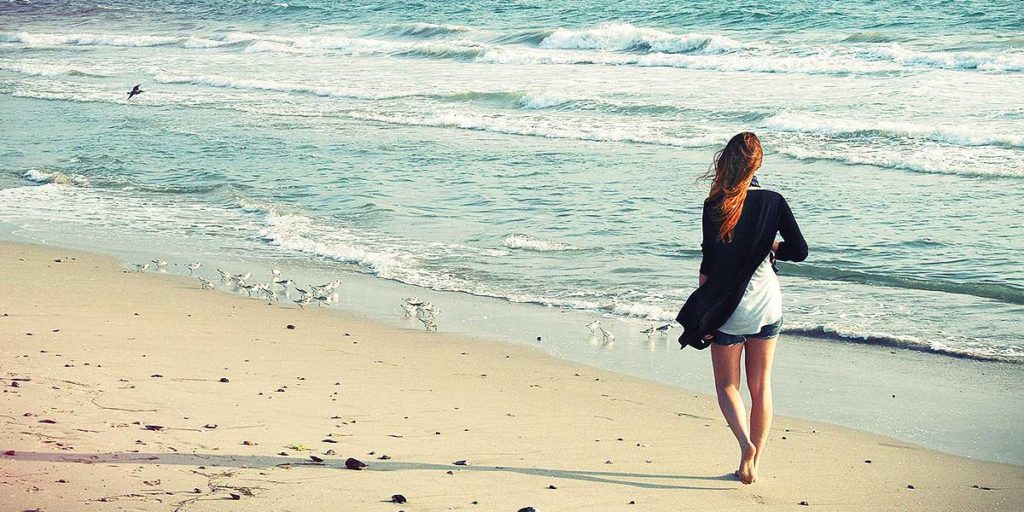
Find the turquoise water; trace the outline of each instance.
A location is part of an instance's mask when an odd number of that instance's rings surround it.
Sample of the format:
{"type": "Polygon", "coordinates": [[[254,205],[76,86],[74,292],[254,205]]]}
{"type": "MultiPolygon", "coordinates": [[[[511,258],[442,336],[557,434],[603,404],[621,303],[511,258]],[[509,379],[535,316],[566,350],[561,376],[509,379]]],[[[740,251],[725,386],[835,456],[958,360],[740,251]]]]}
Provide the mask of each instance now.
{"type": "Polygon", "coordinates": [[[1024,361],[1024,265],[1020,256],[1024,234],[1024,18],[1017,2],[846,2],[685,3],[661,2],[147,2],[8,2],[0,5],[0,222],[20,238],[126,253],[145,250],[177,259],[252,259],[362,273],[422,287],[655,322],[669,320],[695,285],[699,256],[699,214],[707,184],[694,182],[729,135],[748,129],[759,133],[767,151],[760,182],[788,197],[812,249],[806,264],[781,266],[789,331],[833,340],[983,359],[1024,361]],[[128,101],[125,92],[138,82],[145,93],[128,101]]]}

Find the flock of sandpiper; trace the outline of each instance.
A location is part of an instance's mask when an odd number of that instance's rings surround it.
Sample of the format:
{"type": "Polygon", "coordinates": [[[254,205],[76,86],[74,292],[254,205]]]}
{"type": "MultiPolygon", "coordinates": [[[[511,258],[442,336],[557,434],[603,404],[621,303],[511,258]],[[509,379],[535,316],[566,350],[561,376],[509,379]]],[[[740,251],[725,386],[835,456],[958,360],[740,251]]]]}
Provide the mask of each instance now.
{"type": "MultiPolygon", "coordinates": [[[[293,302],[303,309],[314,302],[319,306],[330,305],[338,299],[337,290],[342,281],[337,280],[321,285],[310,285],[308,289],[298,288],[293,280],[283,278],[279,269],[271,268],[269,282],[252,283],[253,272],[233,274],[217,268],[221,283],[240,293],[245,292],[251,297],[262,297],[269,301],[278,302],[282,293],[286,299],[291,299],[291,289],[300,294],[293,302]]],[[[431,303],[415,297],[404,298],[400,304],[406,316],[419,320],[428,332],[437,332],[437,316],[441,311],[431,303]]],[[[603,327],[598,319],[586,325],[594,337],[600,335],[605,344],[615,342],[615,335],[603,327]]],[[[144,264],[135,264],[136,272],[145,272],[149,271],[166,272],[168,261],[157,259],[144,264]]],[[[201,261],[184,265],[192,276],[200,282],[202,289],[216,289],[215,283],[196,274],[197,270],[202,267],[201,261]]],[[[666,333],[674,327],[671,323],[656,326],[652,325],[640,332],[649,336],[666,333]]]]}

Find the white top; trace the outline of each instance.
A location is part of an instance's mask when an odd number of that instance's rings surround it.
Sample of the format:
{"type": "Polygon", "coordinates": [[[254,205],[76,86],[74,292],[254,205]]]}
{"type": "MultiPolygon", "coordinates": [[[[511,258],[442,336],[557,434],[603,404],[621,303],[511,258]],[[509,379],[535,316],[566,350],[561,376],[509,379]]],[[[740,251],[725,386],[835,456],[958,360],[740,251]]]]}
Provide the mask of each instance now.
{"type": "Polygon", "coordinates": [[[772,324],[782,319],[782,301],[781,290],[778,279],[771,265],[770,254],[761,263],[755,271],[747,285],[746,290],[740,302],[732,314],[718,330],[724,333],[735,335],[746,335],[757,334],[763,326],[772,324]]]}

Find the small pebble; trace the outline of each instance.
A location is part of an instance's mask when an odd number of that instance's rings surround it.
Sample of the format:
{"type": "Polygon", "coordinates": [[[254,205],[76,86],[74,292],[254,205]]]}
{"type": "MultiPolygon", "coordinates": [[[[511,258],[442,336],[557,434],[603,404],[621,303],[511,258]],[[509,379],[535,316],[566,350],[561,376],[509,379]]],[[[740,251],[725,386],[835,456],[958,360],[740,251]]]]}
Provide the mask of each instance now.
{"type": "Polygon", "coordinates": [[[798,503],[798,505],[803,506],[809,506],[809,503],[806,501],[802,501],[798,503]]]}
{"type": "Polygon", "coordinates": [[[348,458],[345,462],[346,468],[352,470],[360,470],[366,466],[366,464],[354,458],[348,458]]]}
{"type": "Polygon", "coordinates": [[[294,330],[296,328],[295,325],[291,324],[287,324],[289,325],[286,325],[286,328],[290,330],[294,330]]]}
{"type": "Polygon", "coordinates": [[[227,377],[223,377],[219,379],[219,382],[224,383],[228,383],[230,382],[228,378],[227,377]]]}
{"type": "Polygon", "coordinates": [[[391,497],[391,502],[393,503],[402,504],[407,503],[407,499],[402,495],[400,494],[396,494],[391,497]]]}

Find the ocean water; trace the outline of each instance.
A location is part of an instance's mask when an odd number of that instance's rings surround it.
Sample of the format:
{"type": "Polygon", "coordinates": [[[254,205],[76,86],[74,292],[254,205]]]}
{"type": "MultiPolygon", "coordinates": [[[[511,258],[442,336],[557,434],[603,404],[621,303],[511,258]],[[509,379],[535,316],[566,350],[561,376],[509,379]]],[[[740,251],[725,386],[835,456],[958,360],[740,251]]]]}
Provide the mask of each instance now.
{"type": "Polygon", "coordinates": [[[696,182],[718,148],[739,130],[757,131],[767,151],[759,180],[788,197],[811,248],[806,263],[781,266],[787,331],[835,341],[985,360],[1024,362],[1024,20],[1017,0],[870,2],[690,2],[504,1],[282,2],[260,1],[24,1],[0,3],[0,222],[19,238],[126,253],[143,249],[185,261],[246,259],[364,274],[420,287],[637,320],[638,325],[670,320],[695,285],[700,256],[700,214],[708,183],[696,182]],[[137,83],[146,92],[128,101],[125,92],[137,83]]]}

